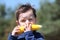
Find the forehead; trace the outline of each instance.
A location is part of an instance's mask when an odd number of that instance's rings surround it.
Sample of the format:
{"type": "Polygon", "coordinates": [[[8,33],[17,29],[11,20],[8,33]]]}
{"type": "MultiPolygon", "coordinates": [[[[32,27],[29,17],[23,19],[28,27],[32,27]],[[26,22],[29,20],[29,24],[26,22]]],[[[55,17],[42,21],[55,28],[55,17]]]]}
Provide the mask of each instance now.
{"type": "Polygon", "coordinates": [[[25,18],[34,16],[33,13],[33,11],[31,10],[26,11],[28,12],[22,13],[18,16],[20,17],[18,18],[25,18]]]}

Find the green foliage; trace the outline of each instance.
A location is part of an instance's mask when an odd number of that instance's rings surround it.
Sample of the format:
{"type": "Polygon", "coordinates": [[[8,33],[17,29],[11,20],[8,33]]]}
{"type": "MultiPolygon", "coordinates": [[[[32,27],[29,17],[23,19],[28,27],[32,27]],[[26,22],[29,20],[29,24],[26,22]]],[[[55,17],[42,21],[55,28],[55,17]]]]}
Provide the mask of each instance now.
{"type": "Polygon", "coordinates": [[[48,40],[60,40],[59,36],[60,38],[59,34],[60,36],[59,32],[60,34],[59,30],[60,32],[60,24],[59,26],[60,22],[60,9],[59,5],[56,4],[58,3],[53,3],[53,4],[46,2],[48,3],[43,3],[45,4],[41,5],[41,7],[37,13],[38,17],[38,24],[42,24],[43,26],[41,30],[38,31],[41,32],[44,34],[45,34],[45,39],[48,40]]]}
{"type": "Polygon", "coordinates": [[[3,4],[1,5],[0,6],[0,17],[4,17],[6,14],[5,9],[5,5],[3,4]]]}

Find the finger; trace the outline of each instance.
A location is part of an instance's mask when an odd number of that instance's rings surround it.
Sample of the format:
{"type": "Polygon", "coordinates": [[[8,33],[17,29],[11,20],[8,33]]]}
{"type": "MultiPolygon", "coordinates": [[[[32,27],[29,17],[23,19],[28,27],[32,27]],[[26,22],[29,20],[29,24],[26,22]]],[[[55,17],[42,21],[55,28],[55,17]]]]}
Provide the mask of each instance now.
{"type": "Polygon", "coordinates": [[[31,27],[32,25],[33,24],[28,25],[31,27]]]}
{"type": "Polygon", "coordinates": [[[13,31],[20,30],[20,28],[19,27],[15,27],[13,31]]]}
{"type": "Polygon", "coordinates": [[[32,24],[30,24],[28,28],[31,29],[32,28],[32,24]]]}
{"type": "Polygon", "coordinates": [[[16,31],[15,29],[15,32],[19,32],[21,31],[17,29],[16,31]]]}
{"type": "Polygon", "coordinates": [[[16,26],[19,27],[20,27],[20,25],[16,26]]]}
{"type": "Polygon", "coordinates": [[[19,28],[15,28],[14,30],[21,30],[19,28]]]}
{"type": "Polygon", "coordinates": [[[27,26],[26,24],[24,27],[24,30],[26,30],[27,26]]]}
{"type": "Polygon", "coordinates": [[[30,25],[31,24],[27,24],[26,28],[28,28],[30,25]]]}

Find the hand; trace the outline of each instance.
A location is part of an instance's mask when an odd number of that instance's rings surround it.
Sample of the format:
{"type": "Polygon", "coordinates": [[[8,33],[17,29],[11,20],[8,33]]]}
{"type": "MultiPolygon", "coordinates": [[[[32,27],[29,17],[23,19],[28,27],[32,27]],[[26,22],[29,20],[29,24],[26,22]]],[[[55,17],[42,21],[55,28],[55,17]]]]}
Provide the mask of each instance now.
{"type": "Polygon", "coordinates": [[[14,36],[18,36],[20,32],[19,26],[17,26],[13,29],[12,34],[14,36]]]}
{"type": "Polygon", "coordinates": [[[31,24],[27,24],[26,23],[24,32],[31,31],[32,25],[31,24]]]}

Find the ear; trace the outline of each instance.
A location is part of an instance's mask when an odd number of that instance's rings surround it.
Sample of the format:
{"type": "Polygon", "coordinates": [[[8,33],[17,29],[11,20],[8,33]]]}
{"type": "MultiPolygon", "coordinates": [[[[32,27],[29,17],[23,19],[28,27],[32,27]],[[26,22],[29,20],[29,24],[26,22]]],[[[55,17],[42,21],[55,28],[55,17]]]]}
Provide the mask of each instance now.
{"type": "Polygon", "coordinates": [[[35,23],[37,23],[37,18],[35,18],[35,23]]]}
{"type": "Polygon", "coordinates": [[[19,23],[19,21],[17,19],[16,22],[17,26],[19,23]]]}

